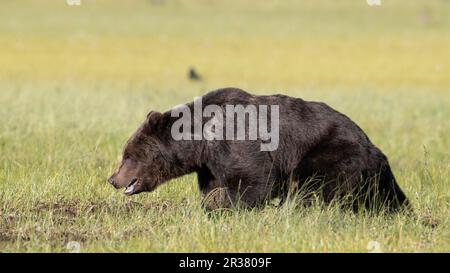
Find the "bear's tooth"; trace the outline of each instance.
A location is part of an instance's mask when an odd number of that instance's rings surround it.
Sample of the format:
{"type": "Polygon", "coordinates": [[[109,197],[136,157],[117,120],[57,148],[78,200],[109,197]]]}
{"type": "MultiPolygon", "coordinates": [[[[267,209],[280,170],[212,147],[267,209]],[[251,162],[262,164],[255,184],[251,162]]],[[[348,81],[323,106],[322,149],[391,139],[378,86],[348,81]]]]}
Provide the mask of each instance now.
{"type": "Polygon", "coordinates": [[[125,193],[130,193],[134,191],[134,189],[135,185],[133,183],[133,185],[126,187],[125,193]]]}

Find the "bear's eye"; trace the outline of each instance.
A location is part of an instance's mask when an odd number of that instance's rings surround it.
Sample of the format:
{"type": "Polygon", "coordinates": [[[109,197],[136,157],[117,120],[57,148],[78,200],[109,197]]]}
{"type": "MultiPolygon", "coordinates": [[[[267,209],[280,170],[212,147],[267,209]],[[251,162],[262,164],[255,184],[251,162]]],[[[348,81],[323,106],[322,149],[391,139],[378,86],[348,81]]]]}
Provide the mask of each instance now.
{"type": "Polygon", "coordinates": [[[124,164],[123,165],[128,168],[135,168],[137,165],[138,163],[139,162],[133,159],[129,158],[124,160],[124,164]]]}
{"type": "Polygon", "coordinates": [[[131,155],[127,152],[125,151],[123,154],[123,160],[126,160],[131,158],[131,155]]]}
{"type": "Polygon", "coordinates": [[[133,154],[128,152],[125,152],[123,156],[123,160],[126,161],[134,161],[134,162],[138,161],[138,157],[137,159],[136,155],[133,154]]]}
{"type": "Polygon", "coordinates": [[[154,154],[152,152],[149,152],[145,153],[145,161],[149,163],[153,163],[155,160],[154,154]]]}

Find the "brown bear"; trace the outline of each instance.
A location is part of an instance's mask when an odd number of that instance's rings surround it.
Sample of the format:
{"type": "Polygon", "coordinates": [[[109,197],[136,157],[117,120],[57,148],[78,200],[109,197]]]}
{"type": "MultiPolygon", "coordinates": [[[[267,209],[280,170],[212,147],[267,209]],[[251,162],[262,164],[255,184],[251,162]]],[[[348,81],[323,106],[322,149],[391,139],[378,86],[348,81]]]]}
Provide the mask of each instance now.
{"type": "Polygon", "coordinates": [[[209,199],[212,193],[217,193],[211,202],[205,202],[207,209],[226,208],[241,204],[251,208],[276,197],[284,201],[292,189],[302,189],[306,196],[320,196],[326,204],[336,199],[356,210],[362,207],[370,209],[383,207],[392,212],[409,205],[407,198],[398,185],[391,170],[387,157],[371,142],[362,129],[347,117],[323,103],[307,101],[283,95],[257,96],[235,88],[224,88],[209,93],[201,97],[201,105],[195,101],[163,113],[151,111],[144,122],[131,137],[125,145],[121,165],[108,181],[116,188],[125,188],[125,194],[130,195],[153,190],[164,182],[193,172],[197,173],[200,191],[209,199]],[[214,125],[230,125],[223,130],[210,125],[209,130],[216,138],[208,138],[206,125],[219,115],[220,110],[226,111],[232,105],[244,108],[244,120],[234,117],[238,112],[220,118],[221,122],[214,125]],[[249,127],[255,116],[249,109],[257,112],[260,127],[271,127],[275,144],[268,148],[261,148],[270,141],[261,129],[255,133],[251,128],[244,129],[244,138],[236,138],[240,127],[249,127]],[[193,122],[185,126],[183,134],[174,136],[174,132],[180,132],[180,109],[194,112],[192,117],[183,112],[185,121],[193,122]],[[203,114],[195,113],[199,106],[203,114]],[[265,121],[272,126],[262,126],[265,121]],[[178,115],[174,115],[174,109],[178,109],[178,115]],[[213,111],[205,115],[208,109],[213,111]],[[266,115],[265,119],[260,117],[266,115]]]}

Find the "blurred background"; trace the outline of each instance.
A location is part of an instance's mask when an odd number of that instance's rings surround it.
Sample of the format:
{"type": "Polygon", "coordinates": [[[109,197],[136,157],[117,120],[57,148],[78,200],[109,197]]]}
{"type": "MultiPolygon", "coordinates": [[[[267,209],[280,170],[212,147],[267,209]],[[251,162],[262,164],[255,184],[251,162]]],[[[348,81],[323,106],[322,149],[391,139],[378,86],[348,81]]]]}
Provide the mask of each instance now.
{"type": "Polygon", "coordinates": [[[229,86],[237,86],[254,90],[290,90],[306,88],[331,88],[356,89],[375,87],[380,90],[399,88],[422,88],[430,90],[447,90],[450,82],[450,1],[444,0],[423,1],[382,0],[380,6],[371,6],[364,0],[273,1],[229,0],[225,1],[211,0],[184,1],[180,0],[142,0],[120,1],[96,0],[22,0],[18,1],[2,1],[0,5],[0,81],[52,82],[101,85],[106,81],[124,84],[131,90],[145,86],[150,89],[181,90],[190,84],[186,75],[191,66],[205,79],[198,88],[207,89],[229,86]]]}

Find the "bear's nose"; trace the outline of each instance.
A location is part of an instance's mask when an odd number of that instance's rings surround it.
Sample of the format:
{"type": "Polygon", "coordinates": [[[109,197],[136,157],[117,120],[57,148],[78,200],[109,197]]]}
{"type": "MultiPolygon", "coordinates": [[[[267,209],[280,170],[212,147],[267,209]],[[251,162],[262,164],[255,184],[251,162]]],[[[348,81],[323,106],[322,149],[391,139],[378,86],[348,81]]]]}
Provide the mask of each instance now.
{"type": "Polygon", "coordinates": [[[116,186],[115,180],[114,179],[112,175],[108,180],[108,181],[111,185],[116,186]]]}

